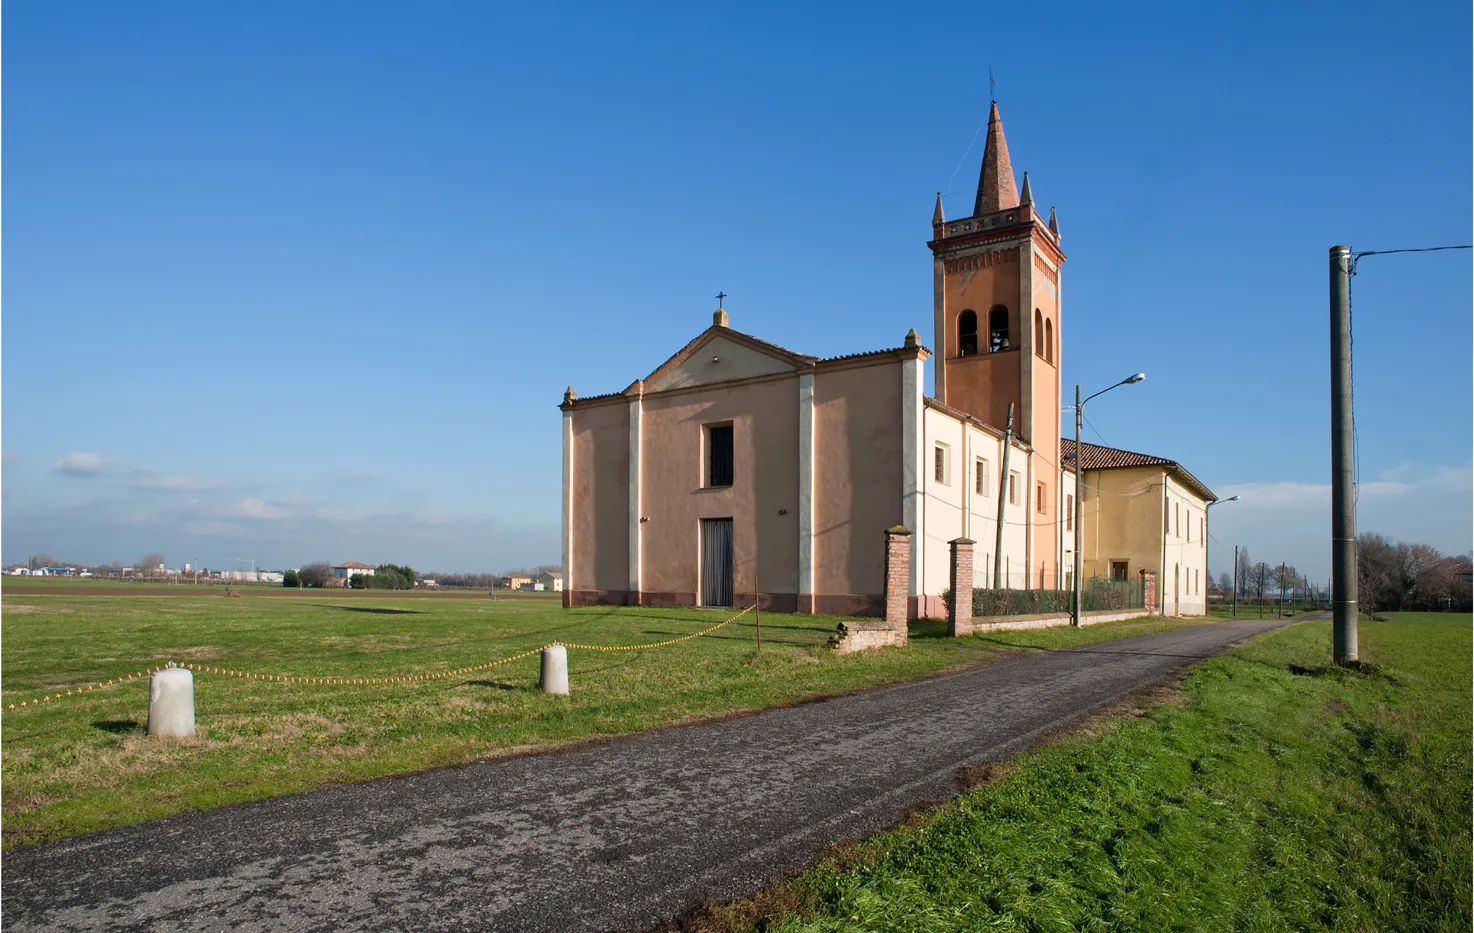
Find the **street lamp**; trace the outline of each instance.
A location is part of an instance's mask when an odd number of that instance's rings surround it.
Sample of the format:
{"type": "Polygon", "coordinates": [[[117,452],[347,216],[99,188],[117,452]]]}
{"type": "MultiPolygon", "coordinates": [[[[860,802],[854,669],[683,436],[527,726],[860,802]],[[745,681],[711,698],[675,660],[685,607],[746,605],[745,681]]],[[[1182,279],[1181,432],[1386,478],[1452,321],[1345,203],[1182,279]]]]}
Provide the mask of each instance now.
{"type": "MultiPolygon", "coordinates": [[[[1211,538],[1209,534],[1211,527],[1210,510],[1214,505],[1241,500],[1239,495],[1235,495],[1226,499],[1211,501],[1205,507],[1205,539],[1203,543],[1205,550],[1205,575],[1209,576],[1210,588],[1212,584],[1210,565],[1211,547],[1210,549],[1211,538]]],[[[1235,577],[1232,583],[1236,598],[1237,576],[1237,562],[1235,568],[1235,577]]]]}
{"type": "Polygon", "coordinates": [[[1146,378],[1145,372],[1139,372],[1081,400],[1079,384],[1075,389],[1075,470],[1077,479],[1074,509],[1073,600],[1071,624],[1075,627],[1081,626],[1082,525],[1084,477],[1080,439],[1084,403],[1119,386],[1139,383],[1146,378]]]}

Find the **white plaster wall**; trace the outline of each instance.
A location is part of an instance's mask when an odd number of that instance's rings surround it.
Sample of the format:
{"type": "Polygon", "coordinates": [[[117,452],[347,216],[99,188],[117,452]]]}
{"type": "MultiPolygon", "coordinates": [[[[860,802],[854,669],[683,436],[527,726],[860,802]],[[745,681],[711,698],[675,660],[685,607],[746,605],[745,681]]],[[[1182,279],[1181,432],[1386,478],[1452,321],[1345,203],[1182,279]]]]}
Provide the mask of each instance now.
{"type": "Polygon", "coordinates": [[[1180,568],[1181,586],[1177,603],[1177,614],[1188,616],[1206,614],[1206,572],[1207,551],[1201,536],[1200,520],[1204,517],[1206,501],[1185,485],[1169,475],[1166,482],[1168,506],[1174,513],[1172,528],[1166,537],[1166,561],[1161,580],[1168,613],[1173,609],[1173,577],[1174,567],[1180,568]],[[1180,509],[1181,523],[1177,521],[1176,514],[1180,509]]]}

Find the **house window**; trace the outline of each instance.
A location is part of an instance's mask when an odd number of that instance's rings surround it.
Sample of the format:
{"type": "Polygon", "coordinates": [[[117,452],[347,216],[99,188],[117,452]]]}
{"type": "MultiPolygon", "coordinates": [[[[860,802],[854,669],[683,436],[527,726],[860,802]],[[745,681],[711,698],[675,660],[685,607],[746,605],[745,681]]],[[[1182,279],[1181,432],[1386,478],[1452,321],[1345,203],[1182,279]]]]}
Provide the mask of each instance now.
{"type": "Polygon", "coordinates": [[[1010,470],[1008,482],[1008,501],[1010,505],[1018,505],[1018,485],[1019,473],[1010,470]]]}
{"type": "Polygon", "coordinates": [[[977,458],[975,466],[975,490],[977,494],[986,497],[990,495],[989,468],[988,460],[981,458],[977,458]]]}
{"type": "Polygon", "coordinates": [[[1066,532],[1073,531],[1074,525],[1074,513],[1075,509],[1074,502],[1074,495],[1067,495],[1065,523],[1065,528],[1066,532]]]}
{"type": "Polygon", "coordinates": [[[1110,565],[1111,579],[1115,581],[1124,581],[1128,579],[1128,561],[1111,561],[1110,565]]]}
{"type": "Polygon", "coordinates": [[[713,488],[733,485],[734,462],[733,424],[707,425],[708,471],[708,485],[713,488]]]}
{"type": "Polygon", "coordinates": [[[1188,512],[1187,533],[1187,540],[1189,544],[1191,541],[1191,514],[1189,508],[1188,512]]]}
{"type": "Polygon", "coordinates": [[[1175,531],[1175,536],[1180,537],[1182,533],[1181,528],[1180,514],[1181,510],[1180,503],[1174,503],[1173,515],[1175,531]]]}
{"type": "Polygon", "coordinates": [[[1200,545],[1205,548],[1206,546],[1205,518],[1200,518],[1200,545]]]}
{"type": "Polygon", "coordinates": [[[1043,319],[1042,312],[1036,308],[1034,341],[1036,355],[1043,357],[1045,353],[1043,319]]]}
{"type": "Polygon", "coordinates": [[[1008,310],[1005,306],[999,305],[989,311],[989,343],[988,348],[990,353],[1010,349],[1008,310]]]}
{"type": "Polygon", "coordinates": [[[958,318],[958,356],[965,356],[976,355],[978,351],[977,330],[977,314],[971,310],[964,310],[958,318]]]}
{"type": "Polygon", "coordinates": [[[950,480],[950,463],[949,448],[944,444],[935,444],[934,449],[934,478],[937,483],[949,486],[950,480]]]}
{"type": "Polygon", "coordinates": [[[1036,510],[1041,514],[1047,514],[1047,487],[1045,483],[1041,482],[1036,484],[1036,510]]]}

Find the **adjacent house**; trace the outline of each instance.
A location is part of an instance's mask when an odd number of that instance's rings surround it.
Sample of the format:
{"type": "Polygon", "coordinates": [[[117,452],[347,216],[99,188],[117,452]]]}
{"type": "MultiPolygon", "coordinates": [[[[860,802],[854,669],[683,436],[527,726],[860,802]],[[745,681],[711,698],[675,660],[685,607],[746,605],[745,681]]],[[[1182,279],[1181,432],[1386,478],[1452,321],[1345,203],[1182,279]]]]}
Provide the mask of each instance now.
{"type": "Polygon", "coordinates": [[[360,575],[372,576],[375,572],[375,566],[356,561],[349,561],[332,567],[335,577],[346,586],[353,576],[360,575]]]}
{"type": "Polygon", "coordinates": [[[525,588],[531,588],[533,584],[533,578],[525,576],[509,576],[504,578],[503,585],[506,589],[517,590],[525,588]]]}
{"type": "Polygon", "coordinates": [[[559,592],[563,591],[563,577],[561,573],[557,572],[545,572],[537,578],[537,583],[544,591],[559,592]]]}

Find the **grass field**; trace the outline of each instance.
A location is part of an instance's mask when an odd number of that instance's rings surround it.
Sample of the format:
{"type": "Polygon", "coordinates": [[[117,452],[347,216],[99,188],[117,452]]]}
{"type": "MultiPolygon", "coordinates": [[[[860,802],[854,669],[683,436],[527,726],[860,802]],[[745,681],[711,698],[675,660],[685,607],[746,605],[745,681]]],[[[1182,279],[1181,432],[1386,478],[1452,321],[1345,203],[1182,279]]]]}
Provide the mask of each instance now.
{"type": "Polygon", "coordinates": [[[1171,697],[1140,714],[1099,722],[1085,733],[1022,757],[1001,779],[892,832],[837,854],[819,867],[750,901],[719,907],[696,919],[695,929],[799,931],[905,930],[909,931],[1390,930],[1467,931],[1471,926],[1471,619],[1468,615],[1409,614],[1359,627],[1364,670],[1329,667],[1330,623],[1302,623],[1198,667],[1171,697]]]}
{"type": "MultiPolygon", "coordinates": [[[[763,653],[756,658],[751,615],[712,635],[667,648],[614,654],[570,649],[571,698],[548,697],[537,690],[537,656],[466,676],[397,685],[340,686],[280,684],[196,673],[197,737],[161,740],[146,736],[147,679],[3,712],[3,842],[7,848],[183,812],[578,740],[840,693],[936,672],[1013,650],[1082,644],[1188,624],[1162,619],[950,639],[935,622],[914,626],[911,648],[837,657],[823,646],[837,618],[763,615],[763,653]]],[[[60,596],[5,587],[3,701],[12,703],[176,661],[274,675],[363,679],[448,671],[482,663],[556,641],[633,646],[697,632],[726,616],[710,610],[563,608],[543,600],[396,598],[385,594],[222,597],[182,593],[112,595],[104,590],[60,596]]]]}

